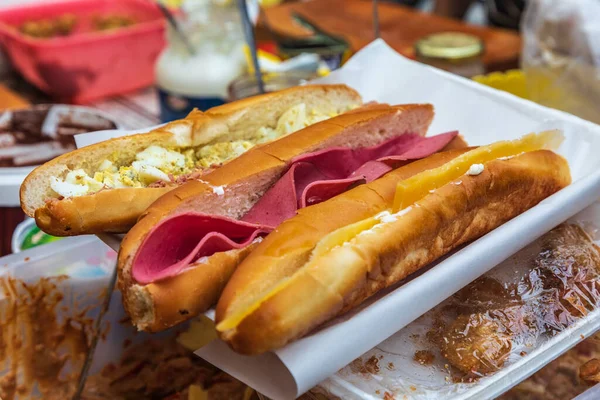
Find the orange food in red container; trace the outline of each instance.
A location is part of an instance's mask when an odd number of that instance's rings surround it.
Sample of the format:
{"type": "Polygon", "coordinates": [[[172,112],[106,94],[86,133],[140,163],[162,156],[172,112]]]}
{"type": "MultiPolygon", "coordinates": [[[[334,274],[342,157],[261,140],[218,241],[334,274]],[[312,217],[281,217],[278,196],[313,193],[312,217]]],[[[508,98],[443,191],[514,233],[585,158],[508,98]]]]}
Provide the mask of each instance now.
{"type": "Polygon", "coordinates": [[[0,36],[3,45],[13,64],[27,80],[48,94],[64,102],[81,103],[107,96],[126,92],[152,84],[154,80],[154,64],[165,44],[165,25],[161,12],[155,4],[146,0],[63,0],[57,2],[27,5],[0,11],[0,36]]]}

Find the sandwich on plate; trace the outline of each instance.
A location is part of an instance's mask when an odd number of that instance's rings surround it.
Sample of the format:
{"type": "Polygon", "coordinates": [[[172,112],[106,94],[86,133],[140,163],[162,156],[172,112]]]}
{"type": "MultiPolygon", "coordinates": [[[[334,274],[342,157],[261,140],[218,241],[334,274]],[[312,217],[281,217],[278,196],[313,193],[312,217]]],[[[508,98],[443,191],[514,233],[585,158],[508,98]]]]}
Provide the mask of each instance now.
{"type": "MultiPolygon", "coordinates": [[[[243,154],[197,179],[189,181],[161,197],[146,210],[122,242],[118,259],[119,281],[125,307],[135,325],[141,330],[161,331],[205,311],[215,304],[234,270],[265,238],[277,231],[279,224],[314,205],[378,178],[403,165],[411,165],[418,160],[445,149],[467,147],[456,131],[425,137],[434,114],[432,105],[403,105],[369,104],[327,120],[319,122],[270,143],[252,148],[243,154]]],[[[378,195],[367,188],[367,196],[358,203],[365,204],[377,200],[378,195]]],[[[450,155],[432,160],[429,165],[438,165],[450,155]]],[[[326,217],[338,221],[343,215],[338,212],[326,217]]]]}

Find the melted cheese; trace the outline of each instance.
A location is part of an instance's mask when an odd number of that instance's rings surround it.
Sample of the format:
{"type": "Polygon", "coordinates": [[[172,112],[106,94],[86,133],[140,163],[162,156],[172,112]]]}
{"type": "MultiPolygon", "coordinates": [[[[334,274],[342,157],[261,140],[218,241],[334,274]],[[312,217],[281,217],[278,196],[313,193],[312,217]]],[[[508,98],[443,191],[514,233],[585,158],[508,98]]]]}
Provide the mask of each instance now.
{"type": "Polygon", "coordinates": [[[328,252],[333,248],[344,244],[349,241],[360,233],[369,229],[376,225],[380,222],[380,219],[375,216],[346,226],[338,229],[330,233],[324,237],[318,242],[311,255],[311,259],[322,255],[328,252]]]}
{"type": "Polygon", "coordinates": [[[513,156],[524,152],[528,152],[546,148],[557,148],[563,140],[562,134],[558,131],[549,131],[536,134],[530,134],[513,141],[502,141],[466,152],[440,167],[425,171],[398,183],[394,200],[393,211],[401,210],[425,197],[431,190],[435,190],[467,173],[473,164],[483,164],[499,158],[513,156]]]}
{"type": "Polygon", "coordinates": [[[264,296],[260,299],[255,302],[241,312],[236,313],[222,321],[216,326],[216,330],[220,332],[224,332],[234,328],[238,326],[242,321],[244,319],[255,311],[265,302],[274,296],[288,286],[290,282],[290,278],[284,278],[277,284],[264,296]]]}

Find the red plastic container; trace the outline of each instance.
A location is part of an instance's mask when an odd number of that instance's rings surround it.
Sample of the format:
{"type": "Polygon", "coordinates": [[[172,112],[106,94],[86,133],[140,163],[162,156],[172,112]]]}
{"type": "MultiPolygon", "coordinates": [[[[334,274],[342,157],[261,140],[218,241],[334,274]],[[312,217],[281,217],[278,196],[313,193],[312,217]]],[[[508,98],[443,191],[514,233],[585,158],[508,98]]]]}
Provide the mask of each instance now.
{"type": "Polygon", "coordinates": [[[82,103],[110,95],[122,93],[150,85],[154,82],[154,64],[165,44],[165,24],[162,14],[156,5],[149,0],[64,0],[49,3],[33,4],[0,11],[0,34],[3,45],[13,64],[26,79],[46,93],[63,102],[82,103]],[[38,39],[22,35],[18,28],[24,22],[55,18],[65,14],[74,15],[78,20],[73,32],[67,36],[47,39],[38,39]],[[91,29],[93,17],[115,15],[132,17],[136,23],[130,26],[109,31],[95,31],[91,29]]]}

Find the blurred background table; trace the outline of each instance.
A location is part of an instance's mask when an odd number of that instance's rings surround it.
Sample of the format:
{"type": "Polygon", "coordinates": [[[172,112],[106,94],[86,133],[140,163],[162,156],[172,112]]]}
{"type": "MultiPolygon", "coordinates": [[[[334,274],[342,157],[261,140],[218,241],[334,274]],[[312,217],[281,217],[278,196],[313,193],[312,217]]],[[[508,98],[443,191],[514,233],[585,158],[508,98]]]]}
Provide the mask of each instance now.
{"type": "MultiPolygon", "coordinates": [[[[382,38],[397,51],[409,57],[414,57],[414,45],[416,41],[432,33],[451,31],[474,34],[483,40],[485,47],[483,62],[486,71],[498,71],[517,67],[522,43],[517,32],[477,25],[471,25],[461,21],[442,17],[390,2],[381,1],[379,5],[380,28],[382,38]]],[[[289,2],[264,9],[257,28],[257,39],[273,46],[274,38],[281,35],[296,38],[309,37],[312,33],[295,21],[291,16],[295,13],[299,14],[312,24],[326,32],[341,37],[348,42],[351,52],[356,52],[372,41],[374,37],[371,0],[309,0],[289,2]]],[[[155,125],[160,122],[158,98],[154,86],[140,91],[106,98],[89,105],[113,116],[127,128],[137,128],[155,125]]],[[[32,104],[49,103],[54,100],[25,81],[18,73],[14,72],[9,74],[3,73],[0,82],[0,110],[32,104]]],[[[14,229],[23,219],[25,214],[11,203],[11,207],[0,207],[0,255],[10,254],[11,250],[11,239],[14,229]]],[[[0,7],[8,5],[3,1],[0,7]]],[[[19,3],[14,0],[8,2],[19,3]]]]}
{"type": "MultiPolygon", "coordinates": [[[[23,221],[25,216],[22,210],[18,207],[0,207],[0,256],[12,253],[11,252],[11,241],[13,232],[18,224],[23,221]]],[[[0,84],[0,111],[8,109],[27,106],[29,102],[8,89],[4,85],[0,84]]]]}
{"type": "MultiPolygon", "coordinates": [[[[521,48],[521,40],[518,32],[495,28],[467,24],[460,21],[423,12],[393,3],[379,2],[379,13],[381,36],[389,45],[399,52],[409,57],[413,56],[413,46],[415,42],[428,34],[447,31],[463,32],[477,35],[484,41],[485,49],[483,61],[488,71],[498,71],[517,67],[521,48]]],[[[372,2],[368,0],[308,0],[310,1],[286,3],[265,10],[263,23],[276,34],[297,37],[308,37],[312,33],[294,21],[291,17],[292,13],[297,13],[316,26],[331,34],[343,36],[349,43],[353,51],[359,50],[374,39],[372,20],[372,2]]]]}
{"type": "MultiPolygon", "coordinates": [[[[116,118],[126,128],[131,129],[155,125],[159,123],[157,97],[154,86],[134,92],[111,97],[86,105],[103,111],[116,118]]],[[[28,83],[15,71],[3,73],[0,79],[0,112],[11,109],[27,107],[32,104],[47,104],[54,103],[53,99],[28,83]]],[[[16,227],[25,219],[25,215],[18,205],[9,204],[11,206],[0,206],[0,256],[12,253],[12,237],[16,227]]]]}

